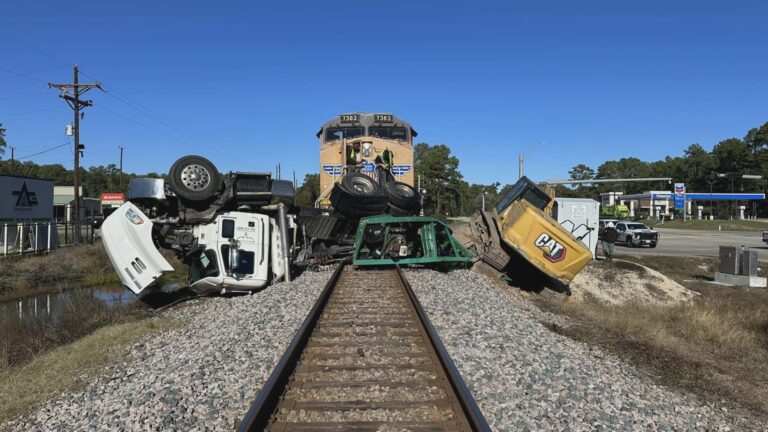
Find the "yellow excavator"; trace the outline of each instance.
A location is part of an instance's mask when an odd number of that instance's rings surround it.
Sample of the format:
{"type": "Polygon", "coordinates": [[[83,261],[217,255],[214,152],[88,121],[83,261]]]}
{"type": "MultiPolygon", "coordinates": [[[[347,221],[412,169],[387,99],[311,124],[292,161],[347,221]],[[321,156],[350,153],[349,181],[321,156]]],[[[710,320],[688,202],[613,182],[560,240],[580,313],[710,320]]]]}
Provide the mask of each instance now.
{"type": "Polygon", "coordinates": [[[465,236],[465,245],[476,253],[478,261],[482,261],[501,274],[504,279],[521,287],[539,291],[545,287],[567,292],[567,286],[592,258],[592,254],[585,245],[551,217],[552,195],[523,176],[491,211],[481,210],[470,219],[468,238],[465,236]]]}

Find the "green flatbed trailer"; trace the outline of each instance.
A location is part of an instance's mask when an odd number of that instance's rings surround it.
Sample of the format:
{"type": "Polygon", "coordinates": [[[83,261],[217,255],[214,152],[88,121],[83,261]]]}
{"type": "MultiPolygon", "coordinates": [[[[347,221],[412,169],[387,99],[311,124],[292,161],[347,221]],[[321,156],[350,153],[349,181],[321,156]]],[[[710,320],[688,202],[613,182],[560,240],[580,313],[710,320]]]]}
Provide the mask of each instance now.
{"type": "Polygon", "coordinates": [[[387,215],[366,217],[361,220],[356,233],[353,260],[354,265],[360,267],[402,265],[412,264],[434,266],[440,268],[467,268],[472,264],[475,254],[464,246],[453,237],[451,228],[437,218],[417,216],[400,217],[387,215]]]}

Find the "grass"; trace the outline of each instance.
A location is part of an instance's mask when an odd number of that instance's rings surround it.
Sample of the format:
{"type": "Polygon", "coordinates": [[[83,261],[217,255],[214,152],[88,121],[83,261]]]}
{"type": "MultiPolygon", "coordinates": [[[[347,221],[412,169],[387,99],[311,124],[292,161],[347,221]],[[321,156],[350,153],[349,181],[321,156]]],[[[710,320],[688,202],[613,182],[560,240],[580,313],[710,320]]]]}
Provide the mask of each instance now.
{"type": "Polygon", "coordinates": [[[97,329],[112,324],[134,321],[151,316],[151,311],[141,303],[136,302],[110,307],[100,300],[92,298],[89,291],[71,291],[62,304],[62,308],[55,318],[28,318],[20,321],[14,316],[0,316],[0,371],[25,364],[35,357],[58,346],[70,343],[93,332],[97,329]]]}
{"type": "Polygon", "coordinates": [[[26,365],[0,373],[0,423],[29,411],[33,407],[66,391],[73,391],[84,388],[87,380],[83,380],[83,375],[92,375],[98,373],[101,368],[107,364],[121,360],[123,355],[118,348],[131,345],[148,334],[177,326],[176,322],[168,318],[161,319],[146,319],[134,322],[124,323],[101,328],[90,335],[68,345],[57,348],[35,359],[26,365]]]}
{"type": "Polygon", "coordinates": [[[754,220],[692,220],[684,221],[679,218],[674,220],[666,220],[663,224],[659,221],[655,220],[643,220],[642,222],[649,226],[663,228],[701,230],[716,230],[720,229],[724,231],[747,231],[758,232],[764,230],[768,230],[768,223],[754,220]]]}
{"type": "Polygon", "coordinates": [[[613,306],[596,303],[563,303],[550,298],[536,298],[537,302],[548,311],[572,317],[572,324],[565,327],[552,327],[555,331],[577,340],[602,347],[658,377],[662,383],[695,392],[707,399],[716,401],[727,400],[730,405],[747,409],[762,416],[768,415],[768,318],[768,291],[762,289],[718,286],[704,282],[712,276],[715,259],[663,257],[640,257],[632,259],[666,274],[684,285],[701,293],[700,297],[692,302],[667,306],[636,304],[613,306]]]}

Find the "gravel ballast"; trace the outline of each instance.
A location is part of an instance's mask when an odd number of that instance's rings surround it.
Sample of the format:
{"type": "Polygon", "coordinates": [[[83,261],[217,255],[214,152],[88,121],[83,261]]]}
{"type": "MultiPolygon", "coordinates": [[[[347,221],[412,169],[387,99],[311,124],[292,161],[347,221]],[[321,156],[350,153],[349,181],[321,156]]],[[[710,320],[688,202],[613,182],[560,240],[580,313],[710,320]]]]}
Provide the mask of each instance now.
{"type": "Polygon", "coordinates": [[[81,392],[62,395],[59,399],[45,404],[32,414],[0,426],[0,430],[22,431],[153,430],[161,431],[178,430],[190,431],[231,430],[243,417],[331,275],[330,271],[304,273],[291,283],[279,283],[252,295],[228,298],[204,298],[162,313],[183,322],[183,327],[153,335],[129,349],[129,361],[107,367],[102,375],[81,392]]]}
{"type": "MultiPolygon", "coordinates": [[[[494,431],[540,430],[761,430],[762,426],[684,392],[668,388],[607,352],[561,336],[547,329],[541,322],[563,323],[562,318],[541,311],[510,288],[504,287],[479,274],[462,270],[446,274],[428,270],[407,271],[407,277],[463,377],[494,431]]],[[[281,283],[250,296],[200,299],[162,313],[183,323],[183,327],[155,334],[128,348],[128,361],[110,366],[81,392],[67,394],[43,405],[30,414],[0,426],[0,430],[25,431],[118,430],[182,430],[186,431],[231,430],[242,418],[332,273],[308,271],[292,283],[281,283]]],[[[381,378],[396,381],[413,378],[434,379],[430,372],[415,370],[381,370],[381,378]]],[[[390,391],[385,389],[367,389],[372,393],[390,391]]],[[[386,418],[386,411],[372,414],[386,418]]],[[[351,380],[360,372],[349,371],[351,380]]],[[[414,394],[413,399],[429,396],[414,394]]]]}
{"type": "Polygon", "coordinates": [[[505,431],[530,430],[676,430],[760,430],[762,426],[698,399],[692,395],[660,385],[652,378],[604,351],[551,332],[541,323],[561,320],[539,310],[511,289],[492,282],[484,276],[465,270],[445,274],[427,270],[407,271],[408,279],[483,413],[494,430],[505,431]]]}

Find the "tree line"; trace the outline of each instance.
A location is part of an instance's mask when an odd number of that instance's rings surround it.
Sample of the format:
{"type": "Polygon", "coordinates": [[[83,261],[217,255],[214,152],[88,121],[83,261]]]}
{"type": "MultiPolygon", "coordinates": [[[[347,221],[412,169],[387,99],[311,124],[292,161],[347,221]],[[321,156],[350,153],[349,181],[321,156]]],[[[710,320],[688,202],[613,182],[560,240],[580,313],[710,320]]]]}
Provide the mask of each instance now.
{"type": "MultiPolygon", "coordinates": [[[[661,160],[648,162],[632,157],[623,158],[604,162],[595,170],[584,164],[575,165],[569,172],[571,179],[600,179],[656,177],[671,177],[674,182],[684,182],[688,191],[697,192],[763,192],[768,186],[766,179],[752,177],[768,175],[768,122],[761,126],[749,129],[743,138],[730,138],[717,142],[709,152],[699,144],[692,144],[686,148],[681,156],[668,156],[661,160]]],[[[637,193],[651,189],[671,190],[671,186],[665,183],[658,184],[648,183],[623,183],[620,190],[626,193],[637,193]]],[[[603,184],[576,188],[582,195],[595,196],[601,191],[616,190],[617,184],[603,184]]]]}

